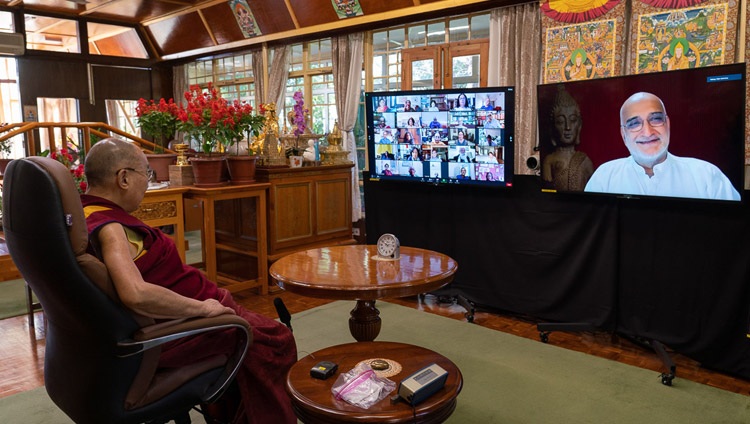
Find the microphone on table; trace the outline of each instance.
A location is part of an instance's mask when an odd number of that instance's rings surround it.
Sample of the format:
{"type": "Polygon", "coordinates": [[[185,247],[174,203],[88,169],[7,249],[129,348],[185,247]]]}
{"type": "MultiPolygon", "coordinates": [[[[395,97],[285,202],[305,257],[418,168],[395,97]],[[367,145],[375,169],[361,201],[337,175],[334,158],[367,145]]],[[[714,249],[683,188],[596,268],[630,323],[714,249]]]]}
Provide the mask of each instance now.
{"type": "Polygon", "coordinates": [[[291,320],[291,315],[285,305],[283,301],[279,296],[274,299],[274,305],[277,311],[280,321],[286,325],[292,331],[291,320]]]}

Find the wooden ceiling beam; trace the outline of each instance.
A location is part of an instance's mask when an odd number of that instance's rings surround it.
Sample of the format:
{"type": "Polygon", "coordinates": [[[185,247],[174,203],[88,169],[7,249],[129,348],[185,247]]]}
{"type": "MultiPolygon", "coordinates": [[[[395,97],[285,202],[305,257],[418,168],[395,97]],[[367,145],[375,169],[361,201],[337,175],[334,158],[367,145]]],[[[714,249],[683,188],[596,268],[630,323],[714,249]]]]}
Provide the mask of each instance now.
{"type": "Polygon", "coordinates": [[[289,14],[290,15],[293,22],[295,28],[299,29],[300,27],[298,20],[289,0],[284,0],[286,6],[289,14]]]}
{"type": "MultiPolygon", "coordinates": [[[[422,4],[416,7],[354,17],[328,23],[306,27],[265,35],[258,36],[210,47],[206,47],[162,56],[162,60],[177,60],[208,55],[225,51],[234,50],[245,47],[250,47],[285,39],[305,37],[313,34],[339,32],[348,28],[352,30],[358,27],[371,26],[380,22],[386,22],[443,10],[470,6],[476,4],[487,4],[488,0],[446,0],[437,2],[422,4]]],[[[507,2],[498,2],[500,6],[507,2]]],[[[511,0],[509,4],[518,3],[511,0]]]]}

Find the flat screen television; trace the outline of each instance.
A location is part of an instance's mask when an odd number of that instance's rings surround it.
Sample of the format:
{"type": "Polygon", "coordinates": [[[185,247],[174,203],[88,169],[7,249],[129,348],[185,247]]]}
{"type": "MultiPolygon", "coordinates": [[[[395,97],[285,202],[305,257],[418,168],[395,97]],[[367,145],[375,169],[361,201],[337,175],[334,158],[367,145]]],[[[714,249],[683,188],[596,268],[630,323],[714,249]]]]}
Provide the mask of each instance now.
{"type": "Polygon", "coordinates": [[[543,85],[537,87],[541,179],[543,191],[599,193],[629,198],[652,197],[703,199],[723,201],[741,201],[744,189],[745,125],[745,63],[543,85]]]}
{"type": "Polygon", "coordinates": [[[378,92],[365,92],[370,181],[400,181],[436,184],[474,185],[490,187],[511,187],[514,173],[514,116],[515,92],[513,87],[486,87],[484,88],[378,92]]]}

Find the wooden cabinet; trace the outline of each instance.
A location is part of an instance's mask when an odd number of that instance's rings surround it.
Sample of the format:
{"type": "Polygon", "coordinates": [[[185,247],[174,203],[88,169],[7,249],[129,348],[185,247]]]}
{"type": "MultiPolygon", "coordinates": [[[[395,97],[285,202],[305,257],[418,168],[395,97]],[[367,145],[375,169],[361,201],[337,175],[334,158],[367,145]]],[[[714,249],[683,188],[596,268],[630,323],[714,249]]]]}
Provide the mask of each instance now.
{"type": "Polygon", "coordinates": [[[352,164],[311,167],[291,168],[260,168],[256,170],[256,180],[269,183],[267,220],[268,226],[268,260],[272,262],[289,253],[308,248],[341,244],[353,244],[351,210],[352,206],[351,173],[352,164]]]}
{"type": "Polygon", "coordinates": [[[137,210],[131,214],[151,227],[172,226],[173,229],[170,235],[175,242],[178,251],[184,264],[185,262],[184,214],[183,199],[183,195],[188,189],[184,187],[178,187],[158,190],[147,191],[141,204],[137,210]]]}

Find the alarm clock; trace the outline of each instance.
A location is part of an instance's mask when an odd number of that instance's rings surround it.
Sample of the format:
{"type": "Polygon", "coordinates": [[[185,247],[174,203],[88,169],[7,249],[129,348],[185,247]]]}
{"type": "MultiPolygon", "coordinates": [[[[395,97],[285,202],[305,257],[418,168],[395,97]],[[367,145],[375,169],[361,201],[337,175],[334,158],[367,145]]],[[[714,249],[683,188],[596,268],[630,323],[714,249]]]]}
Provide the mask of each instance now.
{"type": "Polygon", "coordinates": [[[377,242],[377,251],[379,256],[383,258],[394,259],[399,258],[400,251],[399,253],[400,244],[398,239],[393,234],[387,233],[380,236],[377,242]]]}

